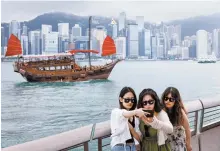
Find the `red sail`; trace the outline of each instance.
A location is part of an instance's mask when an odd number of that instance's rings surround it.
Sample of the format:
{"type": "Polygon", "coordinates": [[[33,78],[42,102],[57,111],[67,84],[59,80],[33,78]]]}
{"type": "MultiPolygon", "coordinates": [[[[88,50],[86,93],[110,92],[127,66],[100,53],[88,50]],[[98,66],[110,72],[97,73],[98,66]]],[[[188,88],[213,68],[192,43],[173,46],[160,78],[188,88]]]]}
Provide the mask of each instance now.
{"type": "Polygon", "coordinates": [[[104,41],[102,48],[102,56],[108,56],[116,53],[116,48],[114,42],[114,40],[109,36],[107,36],[104,41]]]}
{"type": "Polygon", "coordinates": [[[22,53],[21,43],[20,41],[15,35],[11,34],[11,35],[8,42],[7,50],[5,56],[10,56],[21,55],[22,53]]]}

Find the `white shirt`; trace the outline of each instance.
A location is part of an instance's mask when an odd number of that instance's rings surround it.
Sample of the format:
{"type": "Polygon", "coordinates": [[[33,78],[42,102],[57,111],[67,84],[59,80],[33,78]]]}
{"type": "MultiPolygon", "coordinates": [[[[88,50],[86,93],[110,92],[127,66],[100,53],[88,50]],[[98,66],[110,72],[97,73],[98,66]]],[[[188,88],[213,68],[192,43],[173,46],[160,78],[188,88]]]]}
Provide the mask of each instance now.
{"type": "MultiPolygon", "coordinates": [[[[111,148],[118,144],[125,144],[127,140],[132,138],[130,132],[128,122],[128,118],[124,117],[122,113],[127,110],[123,109],[116,108],[112,110],[111,115],[110,123],[111,129],[111,139],[112,137],[111,144],[111,148]]],[[[138,143],[137,140],[134,139],[136,144],[138,143]]]]}

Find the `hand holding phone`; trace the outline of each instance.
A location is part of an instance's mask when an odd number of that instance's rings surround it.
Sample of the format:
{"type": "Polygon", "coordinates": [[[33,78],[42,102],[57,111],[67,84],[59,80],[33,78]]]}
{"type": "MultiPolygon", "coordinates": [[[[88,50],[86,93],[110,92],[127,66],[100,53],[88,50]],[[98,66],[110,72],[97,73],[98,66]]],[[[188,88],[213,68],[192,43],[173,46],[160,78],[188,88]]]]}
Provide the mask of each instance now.
{"type": "Polygon", "coordinates": [[[147,113],[144,115],[147,117],[153,117],[154,115],[154,111],[152,110],[142,110],[147,113]]]}

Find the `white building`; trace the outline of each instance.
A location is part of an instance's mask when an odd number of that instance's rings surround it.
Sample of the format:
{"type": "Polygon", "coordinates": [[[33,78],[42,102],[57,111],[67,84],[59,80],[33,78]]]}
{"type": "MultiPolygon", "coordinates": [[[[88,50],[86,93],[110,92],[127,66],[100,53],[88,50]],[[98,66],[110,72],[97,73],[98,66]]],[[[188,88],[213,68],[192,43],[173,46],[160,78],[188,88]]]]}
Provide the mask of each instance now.
{"type": "Polygon", "coordinates": [[[72,36],[75,36],[73,37],[78,36],[82,36],[82,30],[80,26],[78,25],[80,24],[75,24],[74,28],[73,26],[72,29],[72,36]]]}
{"type": "Polygon", "coordinates": [[[144,28],[144,16],[136,16],[136,24],[138,24],[138,31],[142,31],[144,28]]]}
{"type": "Polygon", "coordinates": [[[213,51],[216,57],[219,58],[220,58],[220,29],[214,29],[213,32],[213,51]]]}
{"type": "Polygon", "coordinates": [[[182,59],[184,60],[189,59],[189,48],[187,47],[182,47],[182,59]]]}
{"type": "Polygon", "coordinates": [[[151,55],[151,31],[147,29],[145,29],[145,33],[144,37],[145,35],[144,41],[145,39],[145,55],[149,57],[150,59],[151,55]]]}
{"type": "Polygon", "coordinates": [[[53,54],[58,53],[58,34],[60,33],[56,32],[51,32],[45,35],[45,50],[44,54],[53,54]]]}
{"type": "Polygon", "coordinates": [[[33,54],[37,55],[41,54],[40,49],[41,51],[40,46],[40,38],[41,36],[40,31],[30,31],[29,34],[29,41],[31,45],[31,48],[30,55],[35,55],[33,54]]]}
{"type": "Polygon", "coordinates": [[[69,23],[58,23],[58,28],[59,36],[65,37],[69,37],[69,23]]]}
{"type": "Polygon", "coordinates": [[[42,53],[46,52],[45,51],[45,35],[51,32],[52,32],[52,26],[50,25],[42,24],[41,27],[41,38],[42,46],[41,44],[42,53]]]}
{"type": "Polygon", "coordinates": [[[129,57],[138,57],[139,55],[139,44],[138,42],[139,38],[138,29],[138,25],[136,24],[128,24],[128,53],[129,57]]]}
{"type": "Polygon", "coordinates": [[[21,37],[21,43],[23,55],[28,55],[28,36],[24,34],[22,34],[21,37]]]}
{"type": "Polygon", "coordinates": [[[197,37],[197,48],[196,46],[197,52],[197,59],[202,58],[206,58],[208,55],[208,36],[206,31],[204,30],[199,30],[196,35],[197,37]]]}
{"type": "Polygon", "coordinates": [[[125,59],[126,57],[126,37],[118,37],[115,39],[116,51],[116,57],[118,58],[125,59]]]}
{"type": "Polygon", "coordinates": [[[125,12],[121,12],[118,19],[118,29],[119,31],[123,29],[125,29],[126,25],[126,13],[125,12]]]}

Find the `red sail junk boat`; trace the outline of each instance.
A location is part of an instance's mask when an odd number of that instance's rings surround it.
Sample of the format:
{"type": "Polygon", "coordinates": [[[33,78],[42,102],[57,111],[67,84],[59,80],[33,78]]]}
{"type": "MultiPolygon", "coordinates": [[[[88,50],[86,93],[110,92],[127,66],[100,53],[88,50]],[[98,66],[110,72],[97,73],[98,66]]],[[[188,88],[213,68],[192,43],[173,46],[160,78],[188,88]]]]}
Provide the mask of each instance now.
{"type": "MultiPolygon", "coordinates": [[[[7,49],[6,56],[19,56],[18,57],[18,61],[14,62],[13,67],[14,65],[14,71],[19,73],[29,82],[55,82],[57,81],[66,82],[85,81],[95,79],[107,79],[111,72],[114,67],[120,60],[116,60],[109,63],[104,64],[106,65],[83,67],[79,66],[75,61],[74,55],[77,53],[93,53],[98,54],[99,52],[95,50],[71,50],[66,53],[59,53],[55,55],[50,55],[28,56],[20,56],[18,55],[22,55],[21,41],[17,37],[12,34],[9,40],[7,49]]],[[[107,36],[104,41],[102,49],[102,56],[107,56],[112,55],[116,53],[116,48],[113,40],[111,37],[107,36]]]]}

